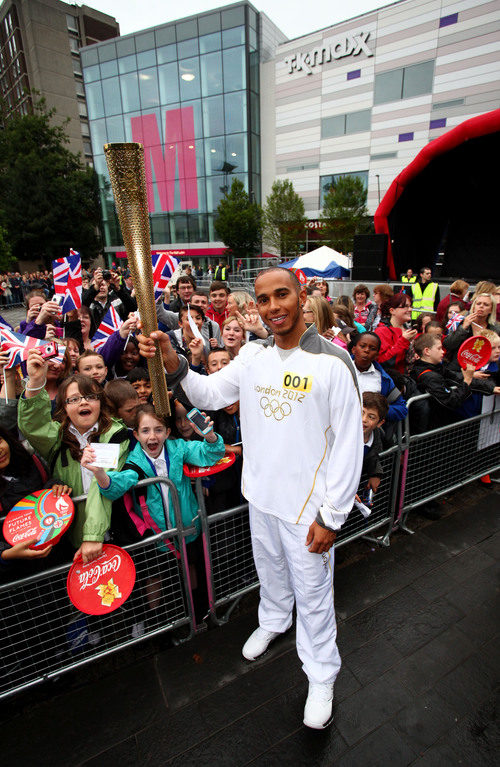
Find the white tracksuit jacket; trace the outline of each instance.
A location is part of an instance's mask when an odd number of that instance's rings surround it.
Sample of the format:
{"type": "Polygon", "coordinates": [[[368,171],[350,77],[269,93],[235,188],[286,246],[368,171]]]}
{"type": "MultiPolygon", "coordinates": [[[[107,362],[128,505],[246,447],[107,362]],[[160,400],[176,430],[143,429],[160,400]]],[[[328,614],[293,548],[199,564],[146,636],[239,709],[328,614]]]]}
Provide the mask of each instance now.
{"type": "Polygon", "coordinates": [[[242,492],[249,502],[263,512],[274,515],[288,522],[310,525],[319,512],[324,525],[335,530],[340,528],[352,507],[360,476],[363,458],[363,438],[360,401],[353,364],[347,352],[318,335],[316,328],[312,326],[302,335],[298,348],[283,361],[272,341],[252,342],[243,346],[239,354],[229,365],[209,376],[202,376],[188,369],[184,359],[176,373],[168,376],[169,385],[180,382],[190,401],[200,409],[217,410],[239,400],[244,459],[242,477],[242,492]]]}

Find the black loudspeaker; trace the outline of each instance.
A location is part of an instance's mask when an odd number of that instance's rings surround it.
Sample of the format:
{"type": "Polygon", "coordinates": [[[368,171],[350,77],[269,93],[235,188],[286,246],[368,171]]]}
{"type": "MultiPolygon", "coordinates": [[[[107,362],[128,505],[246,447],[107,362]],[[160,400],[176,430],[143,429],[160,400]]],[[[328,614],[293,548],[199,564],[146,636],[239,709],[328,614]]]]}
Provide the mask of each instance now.
{"type": "Polygon", "coordinates": [[[373,234],[369,235],[354,235],[352,279],[355,281],[385,281],[387,277],[387,234],[373,234]]]}

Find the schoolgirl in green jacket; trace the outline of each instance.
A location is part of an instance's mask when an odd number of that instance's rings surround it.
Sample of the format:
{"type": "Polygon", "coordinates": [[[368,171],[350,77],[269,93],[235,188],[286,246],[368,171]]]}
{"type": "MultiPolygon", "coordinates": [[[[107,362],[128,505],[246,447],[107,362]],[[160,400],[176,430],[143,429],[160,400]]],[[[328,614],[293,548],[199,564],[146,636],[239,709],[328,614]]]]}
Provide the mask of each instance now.
{"type": "Polygon", "coordinates": [[[47,364],[37,348],[30,349],[27,364],[28,379],[25,392],[19,401],[18,416],[19,429],[34,448],[49,464],[52,476],[72,488],[74,497],[87,493],[87,502],[78,504],[75,513],[75,519],[69,533],[70,540],[78,550],[75,557],[81,554],[84,563],[92,561],[100,555],[105,534],[110,525],[111,513],[111,501],[102,496],[91,472],[80,465],[83,448],[90,442],[113,443],[120,444],[118,470],[122,468],[128,451],[129,443],[127,431],[122,421],[112,418],[104,392],[97,383],[87,376],[76,374],[65,379],[59,388],[53,421],[51,414],[51,403],[44,386],[47,364]]]}

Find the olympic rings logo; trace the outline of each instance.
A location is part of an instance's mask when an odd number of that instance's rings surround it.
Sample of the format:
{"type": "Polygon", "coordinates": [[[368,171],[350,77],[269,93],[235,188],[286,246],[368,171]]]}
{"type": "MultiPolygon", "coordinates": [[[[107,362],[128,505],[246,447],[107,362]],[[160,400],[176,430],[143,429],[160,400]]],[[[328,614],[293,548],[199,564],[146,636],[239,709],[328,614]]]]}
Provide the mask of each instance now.
{"type": "Polygon", "coordinates": [[[287,402],[280,403],[277,399],[270,400],[265,396],[260,399],[260,406],[263,410],[264,414],[267,418],[274,417],[276,421],[280,421],[290,414],[292,410],[291,405],[287,402]]]}

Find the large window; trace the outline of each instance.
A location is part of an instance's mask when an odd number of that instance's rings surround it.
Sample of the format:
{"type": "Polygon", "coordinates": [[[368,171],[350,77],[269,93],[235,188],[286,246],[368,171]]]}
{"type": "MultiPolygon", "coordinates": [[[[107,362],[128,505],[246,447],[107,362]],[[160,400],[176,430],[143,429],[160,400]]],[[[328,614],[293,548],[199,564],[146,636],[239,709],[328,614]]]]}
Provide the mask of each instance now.
{"type": "Polygon", "coordinates": [[[369,131],[371,126],[371,110],[367,109],[330,117],[323,118],[321,122],[321,138],[323,139],[341,136],[359,132],[369,131]]]}
{"type": "Polygon", "coordinates": [[[382,73],[376,75],[375,80],[374,103],[378,104],[420,96],[432,92],[432,88],[434,68],[434,61],[432,60],[382,73]]]}
{"type": "Polygon", "coordinates": [[[334,187],[338,179],[348,177],[357,177],[361,179],[366,190],[367,189],[368,181],[368,170],[364,171],[349,172],[320,176],[320,208],[324,207],[324,200],[326,195],[332,187],[334,187]]]}
{"type": "MultiPolygon", "coordinates": [[[[109,179],[101,147],[106,142],[132,141],[132,124],[136,132],[142,123],[131,121],[141,116],[149,117],[143,125],[145,143],[156,142],[156,135],[162,145],[147,155],[152,174],[151,227],[153,243],[204,242],[215,237],[213,226],[214,209],[236,177],[259,199],[260,147],[258,49],[251,53],[253,68],[249,74],[249,33],[258,27],[258,16],[243,5],[228,8],[97,46],[93,50],[81,52],[95,164],[103,194],[103,214],[106,245],[119,244],[120,237],[106,191],[109,179]],[[167,149],[163,144],[166,130],[177,145],[175,171],[169,166],[169,173],[175,174],[175,190],[170,185],[167,199],[164,183],[159,183],[163,170],[161,163],[167,149]],[[183,183],[196,173],[197,205],[192,183],[183,183]],[[196,167],[188,156],[191,151],[196,154],[196,167]],[[167,129],[165,114],[171,112],[167,129]]],[[[351,117],[346,130],[356,130],[354,124],[351,117]]]]}

